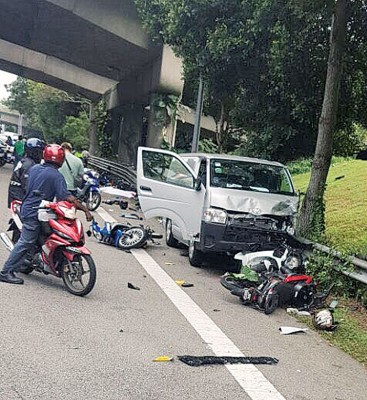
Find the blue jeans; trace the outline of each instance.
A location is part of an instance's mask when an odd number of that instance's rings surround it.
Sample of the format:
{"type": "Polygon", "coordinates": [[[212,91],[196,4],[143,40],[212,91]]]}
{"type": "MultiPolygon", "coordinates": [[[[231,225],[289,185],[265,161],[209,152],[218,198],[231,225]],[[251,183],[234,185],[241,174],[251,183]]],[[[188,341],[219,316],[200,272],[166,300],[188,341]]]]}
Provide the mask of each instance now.
{"type": "Polygon", "coordinates": [[[2,272],[6,273],[19,271],[26,259],[28,252],[32,250],[37,242],[38,237],[40,233],[40,224],[36,218],[30,218],[22,221],[23,225],[21,235],[19,240],[12,251],[9,257],[5,263],[2,272]]]}

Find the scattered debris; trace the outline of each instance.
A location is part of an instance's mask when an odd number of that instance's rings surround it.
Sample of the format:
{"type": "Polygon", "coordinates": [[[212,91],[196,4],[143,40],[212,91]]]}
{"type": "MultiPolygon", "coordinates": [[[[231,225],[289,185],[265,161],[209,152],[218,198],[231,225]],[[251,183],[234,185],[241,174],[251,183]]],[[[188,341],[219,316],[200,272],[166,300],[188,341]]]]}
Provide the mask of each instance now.
{"type": "Polygon", "coordinates": [[[298,333],[305,332],[309,329],[307,328],[290,327],[286,327],[284,326],[279,328],[280,332],[282,335],[286,335],[298,333]]]}
{"type": "Polygon", "coordinates": [[[110,187],[105,187],[100,189],[101,192],[112,195],[124,197],[130,199],[132,199],[136,197],[136,193],[135,192],[122,190],[116,188],[110,187]]]}
{"type": "Polygon", "coordinates": [[[193,287],[194,285],[183,280],[178,280],[174,281],[180,286],[183,287],[193,287]]]}
{"type": "Polygon", "coordinates": [[[122,214],[121,217],[123,218],[130,219],[143,220],[143,218],[136,214],[122,214]]]}
{"type": "Polygon", "coordinates": [[[165,356],[159,356],[152,360],[154,362],[166,362],[173,361],[173,357],[165,356]]]}
{"type": "Polygon", "coordinates": [[[165,262],[165,265],[170,266],[175,265],[175,263],[171,262],[165,262]]]}
{"type": "Polygon", "coordinates": [[[121,328],[119,332],[122,333],[125,331],[122,329],[121,328]]]}
{"type": "Polygon", "coordinates": [[[214,312],[220,312],[222,310],[217,309],[213,309],[214,312]]]}
{"type": "Polygon", "coordinates": [[[298,309],[294,308],[287,308],[287,310],[286,310],[288,314],[300,316],[311,316],[311,313],[307,311],[299,311],[298,309]]]}
{"type": "Polygon", "coordinates": [[[129,282],[128,283],[128,288],[135,290],[140,290],[140,288],[134,285],[129,282]]]}
{"type": "Polygon", "coordinates": [[[331,309],[335,309],[337,307],[338,303],[338,301],[336,300],[334,300],[330,303],[329,308],[331,309]]]}
{"type": "Polygon", "coordinates": [[[345,175],[340,176],[336,177],[335,176],[335,181],[338,180],[345,178],[345,175]]]}
{"type": "Polygon", "coordinates": [[[279,360],[275,358],[271,357],[244,357],[234,357],[226,356],[222,357],[214,356],[191,356],[185,355],[183,356],[178,356],[178,359],[184,363],[190,366],[197,366],[217,364],[256,364],[254,365],[263,364],[272,365],[277,364],[279,360]]]}

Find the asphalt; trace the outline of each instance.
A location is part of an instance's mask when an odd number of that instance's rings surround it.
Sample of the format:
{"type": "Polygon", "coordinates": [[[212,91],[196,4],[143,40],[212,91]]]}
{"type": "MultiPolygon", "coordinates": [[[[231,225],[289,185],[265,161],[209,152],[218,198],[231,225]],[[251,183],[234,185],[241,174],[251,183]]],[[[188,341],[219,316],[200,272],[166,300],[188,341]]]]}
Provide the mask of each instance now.
{"type": "MultiPolygon", "coordinates": [[[[177,360],[177,355],[211,355],[211,351],[194,329],[137,261],[133,255],[99,243],[94,238],[88,238],[87,242],[97,266],[97,283],[93,291],[85,298],[74,297],[63,288],[62,280],[36,273],[26,276],[24,286],[0,284],[0,400],[23,399],[177,399],[250,399],[224,366],[190,367],[177,360]],[[165,363],[151,362],[154,358],[162,355],[173,356],[173,361],[165,363]],[[139,287],[140,291],[131,290],[127,286],[128,281],[139,287]]],[[[174,280],[183,279],[195,285],[184,290],[191,298],[237,346],[245,355],[277,357],[279,364],[257,367],[285,398],[291,400],[335,400],[348,399],[363,400],[367,398],[367,376],[365,368],[338,349],[331,346],[315,332],[288,336],[279,335],[279,326],[304,326],[281,310],[269,316],[243,306],[219,284],[220,275],[226,270],[226,265],[209,266],[199,269],[191,267],[182,250],[168,248],[161,239],[159,244],[150,243],[146,251],[174,280]]],[[[6,230],[9,215],[6,206],[6,195],[11,166],[0,167],[0,231],[6,230]]],[[[122,212],[117,206],[102,205],[118,221],[122,212]]],[[[0,247],[0,263],[4,262],[8,254],[5,248],[0,247]]],[[[162,228],[156,221],[153,226],[158,230],[162,228]]]]}

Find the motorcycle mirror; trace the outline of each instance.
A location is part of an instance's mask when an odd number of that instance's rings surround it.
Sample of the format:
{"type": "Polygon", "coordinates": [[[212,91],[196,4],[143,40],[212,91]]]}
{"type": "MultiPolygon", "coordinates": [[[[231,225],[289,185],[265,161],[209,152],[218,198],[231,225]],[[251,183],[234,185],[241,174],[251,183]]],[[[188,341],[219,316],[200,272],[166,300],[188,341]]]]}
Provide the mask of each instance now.
{"type": "Polygon", "coordinates": [[[86,233],[88,237],[91,237],[92,235],[91,231],[89,230],[87,230],[86,233]]]}

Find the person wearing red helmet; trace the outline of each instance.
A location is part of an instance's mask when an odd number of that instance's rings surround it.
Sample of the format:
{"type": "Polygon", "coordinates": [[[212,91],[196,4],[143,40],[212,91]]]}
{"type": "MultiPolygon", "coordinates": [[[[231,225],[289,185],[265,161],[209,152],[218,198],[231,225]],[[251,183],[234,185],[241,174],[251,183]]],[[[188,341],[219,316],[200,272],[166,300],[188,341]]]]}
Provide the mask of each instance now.
{"type": "Polygon", "coordinates": [[[88,222],[93,219],[88,209],[83,205],[73,196],[67,190],[65,179],[58,170],[64,162],[65,156],[64,150],[58,145],[52,144],[45,147],[43,154],[44,164],[39,164],[34,166],[30,169],[27,184],[27,188],[21,209],[21,217],[23,225],[21,235],[19,240],[15,246],[0,273],[0,281],[15,284],[23,284],[24,280],[16,276],[15,272],[19,271],[25,262],[28,252],[32,250],[37,241],[40,231],[40,224],[38,220],[38,208],[42,200],[51,201],[55,198],[59,201],[64,200],[71,202],[76,208],[85,212],[88,222]]]}

